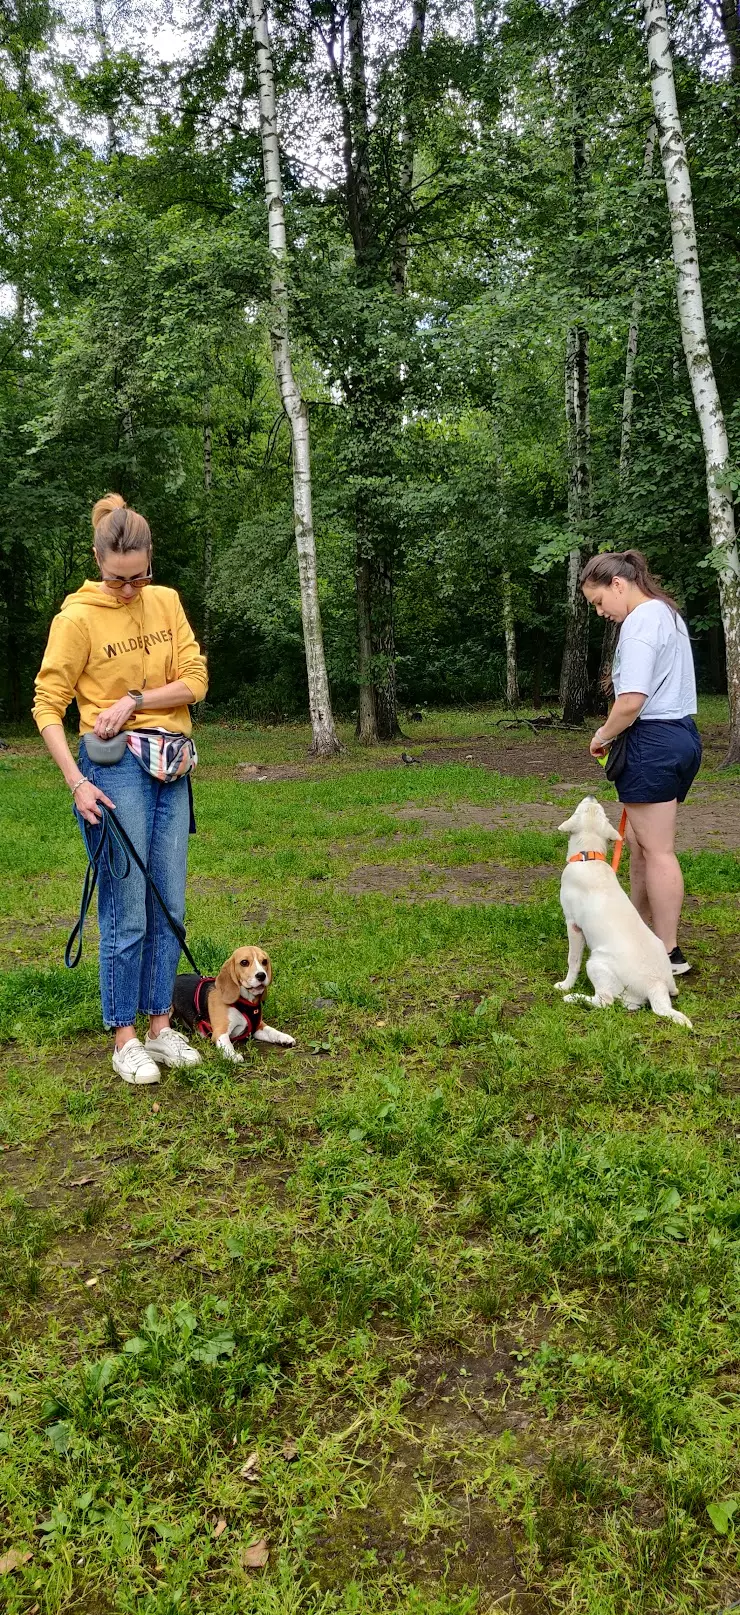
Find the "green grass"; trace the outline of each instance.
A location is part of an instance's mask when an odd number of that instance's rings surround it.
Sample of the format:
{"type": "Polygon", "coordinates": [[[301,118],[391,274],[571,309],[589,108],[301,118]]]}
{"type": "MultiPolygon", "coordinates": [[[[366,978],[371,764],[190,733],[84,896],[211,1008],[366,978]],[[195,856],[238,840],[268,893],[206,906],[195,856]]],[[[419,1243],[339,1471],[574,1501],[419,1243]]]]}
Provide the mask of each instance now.
{"type": "MultiPolygon", "coordinates": [[[[260,940],[276,965],[269,1017],[299,1040],[289,1053],[252,1049],[236,1072],[207,1051],[200,1069],[167,1076],[157,1092],[135,1092],[114,1079],[100,1022],[92,925],[84,962],[74,974],[60,966],[64,937],[76,909],[84,863],[66,792],[36,743],[22,738],[0,761],[0,939],[9,968],[0,979],[0,1165],[5,1183],[0,1240],[0,1551],[32,1555],[0,1579],[0,1604],[13,1615],[72,1615],[481,1615],[492,1610],[614,1615],[720,1610],[740,1599],[732,1504],[740,1495],[740,1206],[737,928],[740,863],[732,853],[685,854],[686,886],[702,903],[689,911],[686,944],[699,969],[680,988],[693,1037],[647,1014],[589,1013],[552,993],[566,953],[554,871],[562,856],[561,838],[517,822],[517,803],[572,801],[553,781],[499,775],[458,760],[406,770],[353,748],[333,766],[261,784],[235,781],[234,764],[298,762],[306,730],[199,730],[198,834],[191,845],[188,940],[204,968],[215,969],[238,941],[260,940]],[[483,901],[463,880],[471,864],[505,872],[520,901],[483,901]],[[498,827],[436,827],[426,808],[502,807],[498,827]],[[399,887],[353,892],[351,880],[365,867],[395,870],[399,887]],[[452,903],[430,898],[442,879],[461,882],[452,903]],[[250,1569],[244,1555],[266,1540],[267,1566],[250,1569]]],[[[450,739],[492,734],[502,713],[428,714],[422,727],[450,739]]]]}

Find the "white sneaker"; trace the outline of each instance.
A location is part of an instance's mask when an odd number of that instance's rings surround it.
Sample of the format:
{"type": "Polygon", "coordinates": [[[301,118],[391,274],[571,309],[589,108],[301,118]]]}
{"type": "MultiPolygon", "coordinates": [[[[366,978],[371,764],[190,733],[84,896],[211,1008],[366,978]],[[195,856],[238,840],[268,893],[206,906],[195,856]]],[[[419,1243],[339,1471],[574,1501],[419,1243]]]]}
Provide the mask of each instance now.
{"type": "Polygon", "coordinates": [[[154,1038],[147,1035],[143,1049],[151,1059],[170,1067],[194,1067],[201,1063],[201,1054],[191,1046],[185,1036],[172,1028],[165,1028],[154,1038]]]}
{"type": "Polygon", "coordinates": [[[120,1047],[115,1047],[113,1055],[113,1068],[124,1081],[133,1085],[151,1085],[159,1082],[159,1071],[157,1066],[145,1050],[138,1038],[133,1037],[120,1047]]]}

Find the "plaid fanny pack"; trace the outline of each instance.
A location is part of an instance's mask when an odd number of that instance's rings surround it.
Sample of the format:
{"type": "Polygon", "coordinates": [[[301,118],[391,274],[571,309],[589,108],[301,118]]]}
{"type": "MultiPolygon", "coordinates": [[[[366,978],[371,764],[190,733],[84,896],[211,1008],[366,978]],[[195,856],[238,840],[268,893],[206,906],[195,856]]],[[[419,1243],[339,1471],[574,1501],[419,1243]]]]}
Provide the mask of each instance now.
{"type": "Polygon", "coordinates": [[[191,738],[184,735],[152,730],[141,729],[127,733],[128,748],[144,771],[163,783],[171,783],[187,775],[196,767],[198,759],[195,746],[191,738]]]}

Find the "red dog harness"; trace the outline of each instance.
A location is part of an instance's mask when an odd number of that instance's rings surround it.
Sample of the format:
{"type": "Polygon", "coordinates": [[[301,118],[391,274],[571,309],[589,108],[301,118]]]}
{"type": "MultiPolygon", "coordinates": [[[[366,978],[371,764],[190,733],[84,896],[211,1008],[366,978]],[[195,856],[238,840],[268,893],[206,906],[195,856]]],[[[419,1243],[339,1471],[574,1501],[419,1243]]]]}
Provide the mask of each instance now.
{"type": "MultiPolygon", "coordinates": [[[[239,997],[231,1007],[239,1011],[245,1019],[247,1024],[241,1032],[229,1034],[234,1044],[250,1040],[260,1027],[262,1022],[262,1001],[252,1002],[239,997]]],[[[209,989],[215,984],[216,977],[202,977],[195,989],[193,1004],[195,1017],[194,1026],[203,1037],[211,1037],[212,1027],[207,1017],[207,997],[209,989]]]]}

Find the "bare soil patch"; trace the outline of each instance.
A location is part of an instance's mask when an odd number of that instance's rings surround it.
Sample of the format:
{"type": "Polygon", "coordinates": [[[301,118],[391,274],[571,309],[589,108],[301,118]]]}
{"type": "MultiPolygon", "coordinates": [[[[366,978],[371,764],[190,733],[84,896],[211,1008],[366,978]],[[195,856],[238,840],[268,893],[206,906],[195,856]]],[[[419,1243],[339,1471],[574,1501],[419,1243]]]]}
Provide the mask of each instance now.
{"type": "Polygon", "coordinates": [[[543,880],[555,878],[560,872],[557,866],[548,864],[515,869],[499,864],[478,862],[462,867],[451,868],[430,863],[421,863],[415,866],[367,865],[357,867],[343,884],[343,889],[356,896],[376,892],[408,902],[445,901],[453,905],[476,903],[516,903],[541,895],[543,880]]]}
{"type": "MultiPolygon", "coordinates": [[[[552,731],[534,735],[524,726],[520,732],[504,731],[463,741],[431,738],[407,753],[421,763],[434,766],[463,764],[513,777],[542,779],[554,796],[578,786],[585,793],[604,786],[604,773],[589,757],[587,731],[552,731]]],[[[678,850],[737,850],[740,846],[740,792],[734,779],[705,785],[700,779],[679,814],[678,850]]],[[[397,813],[400,820],[414,818],[434,828],[455,828],[476,824],[487,829],[516,828],[524,824],[533,829],[554,830],[563,817],[557,804],[508,803],[483,807],[461,803],[452,811],[436,808],[420,809],[411,804],[397,813]]],[[[305,762],[263,767],[245,763],[236,768],[236,777],[246,782],[292,780],[310,776],[325,777],[326,766],[308,758],[305,762]]],[[[396,748],[381,756],[375,750],[365,758],[353,755],[331,768],[408,770],[396,748]]],[[[715,768],[722,762],[726,744],[726,731],[722,725],[706,725],[702,732],[705,768],[715,768]]],[[[619,818],[616,804],[608,805],[615,824],[619,818]]]]}
{"type": "Polygon", "coordinates": [[[314,1546],[322,1585],[341,1585],[354,1558],[371,1551],[382,1566],[402,1563],[407,1576],[425,1585],[474,1586],[481,1590],[485,1605],[520,1615],[542,1615],[547,1606],[537,1592],[527,1589],[515,1534],[500,1524],[483,1491],[477,1496],[466,1487],[462,1451],[473,1442],[493,1440],[506,1430],[515,1437],[518,1459],[539,1474],[545,1469],[549,1445],[540,1440],[531,1412],[519,1398],[519,1370],[512,1340],[500,1337],[490,1350],[421,1348],[412,1369],[412,1386],[404,1408],[414,1434],[395,1441],[393,1459],[381,1475],[370,1512],[342,1511],[314,1546]],[[420,1498],[432,1488],[439,1508],[434,1519],[423,1525],[419,1510],[420,1498]]]}
{"type": "MultiPolygon", "coordinates": [[[[509,802],[484,806],[462,802],[453,809],[409,804],[397,810],[395,816],[402,821],[416,821],[432,832],[476,826],[484,829],[516,831],[526,829],[548,832],[556,831],[567,810],[562,804],[509,802]]],[[[688,800],[679,807],[677,843],[679,851],[711,850],[737,852],[740,848],[740,793],[735,789],[696,785],[688,800]]],[[[621,810],[618,803],[605,804],[607,812],[614,825],[618,825],[621,810]]]]}

